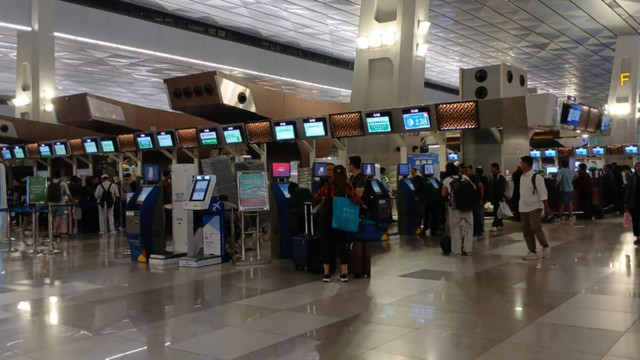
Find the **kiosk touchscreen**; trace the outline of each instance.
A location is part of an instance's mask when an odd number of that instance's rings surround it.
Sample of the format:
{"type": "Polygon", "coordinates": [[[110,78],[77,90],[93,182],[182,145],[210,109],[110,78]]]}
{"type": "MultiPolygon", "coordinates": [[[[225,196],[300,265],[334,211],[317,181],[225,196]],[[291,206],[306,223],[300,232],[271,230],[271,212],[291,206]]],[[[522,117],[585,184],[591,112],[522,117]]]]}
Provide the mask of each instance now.
{"type": "Polygon", "coordinates": [[[126,209],[126,221],[127,237],[130,247],[132,260],[145,263],[150,261],[151,256],[157,259],[169,255],[166,251],[164,213],[161,188],[157,185],[143,185],[136,191],[127,204],[126,209]]]}
{"type": "Polygon", "coordinates": [[[216,176],[200,175],[194,177],[191,189],[189,193],[188,201],[184,205],[185,210],[205,210],[209,207],[209,203],[212,197],[214,186],[215,188],[216,176]]]}

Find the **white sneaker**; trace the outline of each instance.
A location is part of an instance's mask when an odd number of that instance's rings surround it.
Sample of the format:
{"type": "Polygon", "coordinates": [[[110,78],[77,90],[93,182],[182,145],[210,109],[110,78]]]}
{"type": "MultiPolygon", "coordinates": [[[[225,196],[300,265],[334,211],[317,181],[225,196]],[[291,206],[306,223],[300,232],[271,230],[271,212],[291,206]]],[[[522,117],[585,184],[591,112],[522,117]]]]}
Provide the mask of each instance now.
{"type": "Polygon", "coordinates": [[[498,230],[498,228],[496,227],[491,227],[490,230],[490,232],[497,232],[498,230]]]}
{"type": "Polygon", "coordinates": [[[549,258],[550,256],[550,247],[548,246],[542,248],[542,258],[545,259],[549,258]]]}
{"type": "Polygon", "coordinates": [[[521,258],[524,260],[538,260],[539,258],[538,254],[534,252],[527,252],[529,253],[521,258]]]}

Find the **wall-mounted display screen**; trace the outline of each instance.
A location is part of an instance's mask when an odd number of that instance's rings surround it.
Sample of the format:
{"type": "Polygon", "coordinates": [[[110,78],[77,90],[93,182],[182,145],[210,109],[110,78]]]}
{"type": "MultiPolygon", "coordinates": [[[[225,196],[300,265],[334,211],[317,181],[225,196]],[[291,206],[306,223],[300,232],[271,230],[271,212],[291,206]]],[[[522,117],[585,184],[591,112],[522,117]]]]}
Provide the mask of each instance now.
{"type": "Polygon", "coordinates": [[[114,153],[116,150],[116,140],[113,138],[101,138],[100,141],[100,148],[102,153],[114,153]]]}
{"type": "Polygon", "coordinates": [[[276,141],[280,141],[295,140],[296,138],[296,130],[295,132],[296,123],[293,121],[287,121],[285,122],[278,122],[274,123],[274,127],[275,139],[276,141]]]}
{"type": "Polygon", "coordinates": [[[68,155],[67,141],[57,141],[52,143],[55,156],[64,156],[68,155]]]}
{"type": "Polygon", "coordinates": [[[95,138],[86,138],[84,139],[83,140],[83,144],[85,151],[86,154],[96,154],[99,152],[97,139],[95,138]]]}
{"type": "Polygon", "coordinates": [[[541,151],[539,150],[531,150],[530,152],[530,156],[533,158],[540,158],[541,156],[541,151]]]}
{"type": "Polygon", "coordinates": [[[409,176],[410,172],[409,164],[405,163],[401,163],[399,164],[398,165],[398,176],[409,176]]]}
{"type": "Polygon", "coordinates": [[[588,155],[588,151],[587,148],[581,147],[583,148],[576,148],[575,151],[575,155],[578,156],[586,156],[588,155]]]}
{"type": "Polygon", "coordinates": [[[154,149],[153,134],[151,133],[138,133],[134,136],[136,137],[136,143],[139,150],[149,150],[154,149]]]}
{"type": "Polygon", "coordinates": [[[581,107],[581,111],[578,123],[575,127],[576,130],[582,130],[586,131],[589,119],[590,107],[584,105],[580,105],[581,107]]]}
{"type": "Polygon", "coordinates": [[[327,164],[326,163],[314,162],[313,167],[313,177],[323,177],[327,176],[326,172],[326,168],[327,164]]]}
{"type": "Polygon", "coordinates": [[[595,108],[590,108],[588,117],[586,130],[589,132],[594,132],[599,129],[598,128],[601,120],[601,114],[599,109],[595,108]]]}
{"type": "Polygon", "coordinates": [[[447,160],[451,162],[460,160],[459,159],[459,157],[457,153],[448,153],[447,158],[447,160]]]}
{"type": "Polygon", "coordinates": [[[15,159],[25,159],[26,157],[26,151],[24,147],[22,146],[16,146],[14,147],[13,148],[13,154],[15,159]]]}
{"type": "Polygon", "coordinates": [[[582,110],[582,106],[578,104],[567,104],[563,104],[561,116],[560,120],[561,124],[569,125],[574,127],[577,126],[579,121],[582,110]]]}
{"type": "Polygon", "coordinates": [[[227,126],[223,127],[223,132],[226,144],[236,144],[244,142],[242,132],[242,126],[237,125],[239,126],[227,126]]]}
{"type": "Polygon", "coordinates": [[[638,146],[636,145],[626,145],[624,148],[624,153],[627,154],[638,154],[638,146]]]}
{"type": "Polygon", "coordinates": [[[404,130],[415,130],[428,129],[431,127],[430,118],[429,114],[428,107],[421,107],[417,108],[404,109],[402,112],[403,116],[404,130]]]}
{"type": "Polygon", "coordinates": [[[52,152],[51,144],[46,143],[42,143],[41,145],[40,143],[38,149],[41,157],[43,158],[52,157],[53,153],[52,152]]]}
{"type": "Polygon", "coordinates": [[[12,158],[12,156],[10,148],[6,147],[3,147],[1,150],[3,160],[11,160],[12,158]]]}
{"type": "Polygon", "coordinates": [[[375,163],[362,163],[361,165],[362,171],[365,176],[371,177],[375,176],[375,163]]]}
{"type": "Polygon", "coordinates": [[[204,178],[196,178],[195,183],[193,186],[193,189],[189,197],[189,201],[204,201],[207,193],[208,188],[211,182],[211,177],[206,177],[204,178]]]}
{"type": "Polygon", "coordinates": [[[309,118],[307,119],[303,119],[303,127],[305,132],[305,136],[310,138],[317,137],[323,137],[327,135],[326,126],[326,118],[309,118]]]}
{"type": "Polygon", "coordinates": [[[603,113],[600,125],[600,130],[604,132],[608,132],[610,129],[610,115],[604,114],[603,113]]]}
{"type": "Polygon", "coordinates": [[[175,139],[175,135],[173,131],[159,131],[157,132],[156,133],[156,137],[157,143],[159,148],[170,148],[175,147],[176,143],[175,139]]]}
{"type": "Polygon", "coordinates": [[[364,136],[362,113],[360,112],[349,112],[351,113],[331,114],[329,117],[331,132],[332,137],[337,138],[343,138],[360,136],[364,136]]]}
{"type": "Polygon", "coordinates": [[[605,155],[605,149],[602,147],[593,147],[592,150],[592,154],[595,155],[605,155]]]}
{"type": "Polygon", "coordinates": [[[367,130],[370,133],[386,133],[391,132],[391,113],[387,112],[375,112],[366,114],[366,118],[367,130]]]}
{"type": "Polygon", "coordinates": [[[477,102],[473,101],[468,101],[466,102],[459,102],[439,104],[436,105],[436,109],[438,129],[442,131],[449,130],[455,130],[479,128],[479,115],[477,102]]]}
{"type": "Polygon", "coordinates": [[[273,163],[272,166],[272,176],[275,178],[290,178],[291,176],[290,167],[290,163],[273,163]]]}
{"type": "Polygon", "coordinates": [[[556,157],[557,155],[557,149],[545,149],[544,152],[545,157],[556,157]]]}
{"type": "Polygon", "coordinates": [[[200,128],[198,129],[198,133],[199,141],[202,146],[209,146],[218,145],[218,140],[217,129],[214,127],[206,127],[204,128],[200,128]]]}

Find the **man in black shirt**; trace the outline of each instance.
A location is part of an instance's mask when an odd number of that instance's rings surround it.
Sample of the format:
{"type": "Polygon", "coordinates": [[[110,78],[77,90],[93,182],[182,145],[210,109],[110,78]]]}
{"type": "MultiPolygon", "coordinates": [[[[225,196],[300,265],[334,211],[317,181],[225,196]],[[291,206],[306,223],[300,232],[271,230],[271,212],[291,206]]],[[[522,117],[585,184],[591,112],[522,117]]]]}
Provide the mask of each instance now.
{"type": "Polygon", "coordinates": [[[362,197],[363,195],[367,180],[365,176],[361,171],[361,160],[360,156],[351,156],[349,158],[348,169],[351,174],[349,180],[356,192],[359,197],[362,197]]]}

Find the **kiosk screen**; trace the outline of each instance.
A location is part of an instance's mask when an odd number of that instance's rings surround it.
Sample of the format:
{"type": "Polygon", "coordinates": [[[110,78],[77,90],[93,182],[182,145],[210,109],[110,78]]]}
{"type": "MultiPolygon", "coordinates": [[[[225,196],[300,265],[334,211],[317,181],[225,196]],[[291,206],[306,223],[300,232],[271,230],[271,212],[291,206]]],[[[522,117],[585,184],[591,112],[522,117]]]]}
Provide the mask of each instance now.
{"type": "Polygon", "coordinates": [[[371,184],[374,191],[377,195],[382,195],[383,193],[381,188],[380,187],[378,182],[376,181],[372,181],[371,184]]]}
{"type": "Polygon", "coordinates": [[[136,139],[138,147],[141,150],[146,150],[153,149],[154,147],[152,138],[150,134],[145,133],[141,133],[136,135],[136,139]]]}
{"type": "Polygon", "coordinates": [[[189,201],[204,201],[206,196],[207,192],[211,180],[209,177],[204,179],[196,179],[196,180],[189,198],[189,201]]]}
{"type": "Polygon", "coordinates": [[[424,166],[424,170],[423,172],[425,176],[433,176],[434,174],[434,168],[432,164],[425,164],[424,166]]]}
{"type": "Polygon", "coordinates": [[[290,164],[291,163],[273,163],[272,166],[272,176],[275,178],[287,178],[291,177],[290,164]]]}
{"type": "Polygon", "coordinates": [[[431,178],[429,179],[428,179],[431,184],[437,189],[439,189],[439,187],[438,183],[436,179],[431,178]]]}
{"type": "Polygon", "coordinates": [[[110,153],[115,152],[115,149],[114,140],[109,139],[109,140],[102,139],[101,142],[102,153],[110,153]]]}
{"type": "Polygon", "coordinates": [[[605,149],[602,147],[595,147],[593,148],[592,149],[593,155],[604,155],[605,153],[605,149]]]}
{"type": "Polygon", "coordinates": [[[278,186],[281,190],[286,198],[290,198],[289,187],[289,183],[278,183],[278,186]]]}
{"type": "Polygon", "coordinates": [[[627,147],[626,145],[624,149],[625,153],[626,154],[638,154],[638,146],[636,145],[628,145],[627,147]]]}
{"type": "Polygon", "coordinates": [[[53,143],[54,151],[56,156],[64,156],[68,155],[67,150],[67,146],[66,142],[55,142],[53,143]]]}
{"type": "Polygon", "coordinates": [[[310,118],[303,120],[303,124],[306,137],[322,137],[326,136],[326,118],[310,118]]]}
{"type": "Polygon", "coordinates": [[[142,188],[140,193],[137,199],[137,203],[140,204],[142,204],[153,188],[152,186],[146,186],[142,188]]]}
{"type": "Polygon", "coordinates": [[[587,148],[576,148],[575,151],[576,156],[587,156],[587,148]]]}
{"type": "Polygon", "coordinates": [[[415,188],[412,181],[410,180],[412,179],[403,179],[403,180],[409,187],[412,191],[415,191],[415,188]]]}
{"type": "Polygon", "coordinates": [[[531,150],[530,152],[530,156],[533,158],[540,158],[541,156],[541,151],[539,150],[531,150]]]}
{"type": "Polygon", "coordinates": [[[326,171],[326,163],[319,163],[317,162],[313,164],[313,177],[323,177],[327,176],[326,171]]]}
{"type": "Polygon", "coordinates": [[[558,167],[554,166],[550,166],[546,168],[546,172],[547,174],[551,174],[558,173],[558,167]]]}
{"type": "Polygon", "coordinates": [[[241,131],[241,126],[231,126],[229,127],[224,127],[223,130],[224,135],[226,143],[229,144],[233,144],[242,143],[243,139],[241,131]]]}
{"type": "Polygon", "coordinates": [[[25,154],[24,148],[20,147],[21,146],[17,146],[13,148],[14,157],[17,159],[23,159],[26,157],[25,154]]]}

